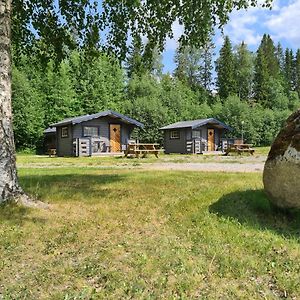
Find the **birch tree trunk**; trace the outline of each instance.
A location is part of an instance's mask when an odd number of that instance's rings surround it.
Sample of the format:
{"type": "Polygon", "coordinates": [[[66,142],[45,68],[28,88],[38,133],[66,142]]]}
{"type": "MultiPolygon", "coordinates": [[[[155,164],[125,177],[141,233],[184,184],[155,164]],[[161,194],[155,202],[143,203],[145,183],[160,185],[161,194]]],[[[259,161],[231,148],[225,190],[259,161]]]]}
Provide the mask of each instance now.
{"type": "Polygon", "coordinates": [[[17,175],[15,150],[12,123],[12,113],[11,98],[12,94],[11,89],[11,4],[12,0],[0,0],[0,203],[25,196],[19,185],[17,175]]]}

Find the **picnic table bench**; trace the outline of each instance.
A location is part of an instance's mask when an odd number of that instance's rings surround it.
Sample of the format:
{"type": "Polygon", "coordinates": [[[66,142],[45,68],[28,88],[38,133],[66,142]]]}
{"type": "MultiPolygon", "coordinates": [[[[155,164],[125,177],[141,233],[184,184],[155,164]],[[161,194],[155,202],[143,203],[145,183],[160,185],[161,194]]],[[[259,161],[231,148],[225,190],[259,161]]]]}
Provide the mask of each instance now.
{"type": "Polygon", "coordinates": [[[48,149],[48,153],[49,157],[56,156],[56,149],[54,148],[50,148],[52,149],[48,149]]]}
{"type": "Polygon", "coordinates": [[[147,154],[154,154],[158,159],[158,154],[163,150],[159,149],[159,144],[157,143],[131,143],[133,144],[128,144],[125,153],[125,157],[128,157],[128,155],[135,155],[138,159],[141,154],[143,158],[147,156],[147,154]]]}
{"type": "Polygon", "coordinates": [[[231,144],[233,145],[228,145],[228,147],[225,152],[225,155],[228,155],[230,153],[236,153],[240,155],[243,153],[251,153],[249,154],[253,155],[255,151],[252,147],[254,145],[250,144],[231,144]]]}

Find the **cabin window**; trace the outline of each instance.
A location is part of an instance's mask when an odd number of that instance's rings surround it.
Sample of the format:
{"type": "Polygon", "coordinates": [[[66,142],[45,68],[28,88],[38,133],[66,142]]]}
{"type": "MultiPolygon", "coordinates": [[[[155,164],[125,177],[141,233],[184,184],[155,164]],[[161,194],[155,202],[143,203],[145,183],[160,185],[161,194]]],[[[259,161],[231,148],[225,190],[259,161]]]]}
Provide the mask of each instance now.
{"type": "Polygon", "coordinates": [[[193,130],[192,133],[192,138],[195,139],[200,139],[201,137],[201,130],[193,130]]]}
{"type": "Polygon", "coordinates": [[[178,130],[174,130],[170,132],[170,139],[180,139],[180,132],[178,130]]]}
{"type": "Polygon", "coordinates": [[[67,138],[68,136],[68,127],[62,127],[61,130],[61,137],[63,138],[67,138]]]}
{"type": "Polygon", "coordinates": [[[95,137],[99,136],[99,131],[98,127],[92,126],[84,126],[83,129],[83,136],[86,137],[95,137]]]}

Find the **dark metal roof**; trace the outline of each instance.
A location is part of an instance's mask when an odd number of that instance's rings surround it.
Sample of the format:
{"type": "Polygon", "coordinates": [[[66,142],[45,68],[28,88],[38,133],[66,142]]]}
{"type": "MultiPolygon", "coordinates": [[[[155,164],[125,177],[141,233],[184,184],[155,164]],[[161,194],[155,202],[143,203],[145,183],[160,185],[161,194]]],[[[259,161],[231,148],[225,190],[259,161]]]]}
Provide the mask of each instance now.
{"type": "Polygon", "coordinates": [[[107,110],[107,111],[100,112],[95,114],[87,115],[80,116],[71,118],[65,119],[61,121],[50,125],[52,127],[56,127],[70,124],[75,125],[73,124],[78,124],[84,122],[102,117],[109,116],[119,119],[126,123],[132,124],[138,127],[143,128],[144,124],[141,123],[122,114],[115,112],[111,110],[107,110]]]}
{"type": "Polygon", "coordinates": [[[215,125],[219,126],[230,131],[233,130],[231,127],[214,118],[209,118],[207,119],[203,119],[187,121],[178,122],[159,128],[162,130],[175,129],[186,128],[190,128],[194,129],[208,124],[215,125]]]}
{"type": "Polygon", "coordinates": [[[56,128],[54,127],[50,127],[44,130],[44,134],[55,133],[56,133],[56,128]]]}

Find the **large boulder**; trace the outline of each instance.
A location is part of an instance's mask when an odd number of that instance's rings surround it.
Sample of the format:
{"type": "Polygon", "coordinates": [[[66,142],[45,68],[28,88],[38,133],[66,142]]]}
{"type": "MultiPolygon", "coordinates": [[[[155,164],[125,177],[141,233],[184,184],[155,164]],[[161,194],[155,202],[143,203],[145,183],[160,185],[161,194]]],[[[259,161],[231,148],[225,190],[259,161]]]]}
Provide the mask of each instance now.
{"type": "Polygon", "coordinates": [[[263,179],[265,190],[271,202],[276,206],[283,209],[296,208],[300,208],[300,109],[291,115],[288,119],[285,126],[277,136],[271,148],[264,168],[263,179]]]}

